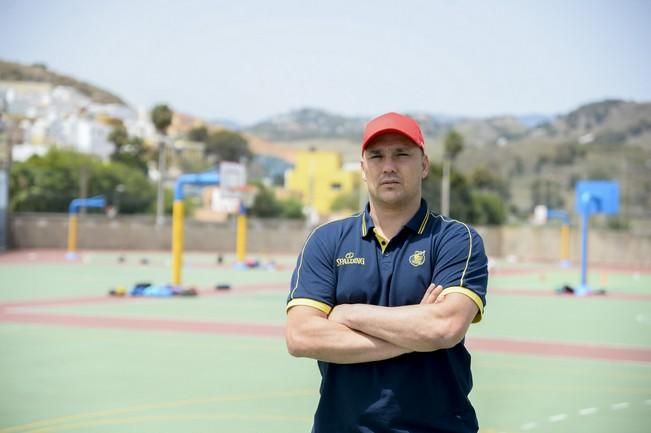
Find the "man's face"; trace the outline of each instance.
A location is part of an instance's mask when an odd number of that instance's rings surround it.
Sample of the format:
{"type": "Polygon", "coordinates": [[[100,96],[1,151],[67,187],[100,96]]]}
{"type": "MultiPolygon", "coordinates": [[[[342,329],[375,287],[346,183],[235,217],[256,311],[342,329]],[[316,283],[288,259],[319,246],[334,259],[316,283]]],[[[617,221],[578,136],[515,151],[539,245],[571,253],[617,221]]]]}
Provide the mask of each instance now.
{"type": "Polygon", "coordinates": [[[363,177],[367,185],[370,198],[374,203],[388,207],[400,207],[420,199],[421,193],[421,182],[427,175],[429,168],[428,158],[418,146],[403,135],[395,133],[387,133],[376,138],[368,145],[362,156],[361,165],[363,177]]]}

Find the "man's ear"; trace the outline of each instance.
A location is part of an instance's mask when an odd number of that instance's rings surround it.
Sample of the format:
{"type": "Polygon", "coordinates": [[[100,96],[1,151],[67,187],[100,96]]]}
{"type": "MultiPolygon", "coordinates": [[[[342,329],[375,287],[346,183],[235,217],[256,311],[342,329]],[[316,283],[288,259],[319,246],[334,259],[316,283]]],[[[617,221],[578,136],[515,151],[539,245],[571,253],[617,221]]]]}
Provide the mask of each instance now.
{"type": "Polygon", "coordinates": [[[423,179],[424,179],[428,176],[429,172],[429,160],[427,154],[424,153],[423,156],[423,173],[421,177],[423,179]]]}

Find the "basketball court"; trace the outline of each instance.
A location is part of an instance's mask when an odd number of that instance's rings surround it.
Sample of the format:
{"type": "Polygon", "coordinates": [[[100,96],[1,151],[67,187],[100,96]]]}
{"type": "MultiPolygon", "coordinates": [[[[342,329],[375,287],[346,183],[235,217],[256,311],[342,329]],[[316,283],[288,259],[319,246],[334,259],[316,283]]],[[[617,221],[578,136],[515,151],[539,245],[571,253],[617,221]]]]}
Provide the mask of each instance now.
{"type": "MultiPolygon", "coordinates": [[[[28,250],[0,255],[0,347],[4,348],[0,363],[0,433],[91,432],[308,432],[318,396],[319,377],[315,361],[289,357],[284,344],[284,307],[294,256],[259,257],[260,262],[273,263],[274,269],[234,269],[235,256],[225,256],[220,264],[215,255],[186,253],[184,261],[184,285],[197,288],[197,297],[143,298],[108,296],[109,290],[119,285],[130,286],[138,282],[166,283],[170,277],[170,253],[84,251],[77,262],[64,261],[64,251],[28,250]],[[230,290],[216,290],[216,285],[231,285],[230,290]]],[[[555,293],[555,287],[579,282],[580,266],[563,269],[556,264],[495,262],[492,266],[485,320],[471,327],[467,342],[472,355],[475,387],[470,396],[478,412],[482,432],[646,432],[651,418],[651,269],[590,268],[589,285],[606,289],[606,295],[576,296],[555,293]]]]}

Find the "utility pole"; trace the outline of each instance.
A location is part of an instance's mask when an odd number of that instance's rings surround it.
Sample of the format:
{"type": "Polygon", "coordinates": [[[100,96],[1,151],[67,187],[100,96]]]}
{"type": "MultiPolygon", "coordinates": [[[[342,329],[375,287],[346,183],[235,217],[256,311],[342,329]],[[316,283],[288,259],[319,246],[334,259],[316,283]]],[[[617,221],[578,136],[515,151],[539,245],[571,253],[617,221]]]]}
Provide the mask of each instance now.
{"type": "Polygon", "coordinates": [[[449,158],[444,156],[443,161],[442,179],[441,190],[441,215],[445,216],[449,216],[449,209],[450,175],[450,170],[451,162],[449,158]]]}
{"type": "Polygon", "coordinates": [[[156,222],[156,226],[161,226],[165,223],[164,212],[164,182],[166,175],[166,145],[164,136],[158,135],[159,142],[158,151],[159,151],[158,160],[158,169],[159,175],[157,193],[156,222]]]}
{"type": "Polygon", "coordinates": [[[446,216],[450,216],[450,186],[451,166],[456,157],[463,149],[463,136],[454,130],[450,130],[444,139],[443,147],[441,193],[441,215],[446,216]]]}
{"type": "Polygon", "coordinates": [[[12,150],[15,131],[14,123],[7,114],[0,112],[0,144],[4,150],[0,154],[0,251],[5,251],[9,249],[10,244],[9,221],[10,210],[9,203],[9,191],[10,175],[12,159],[12,150]]]}
{"type": "Polygon", "coordinates": [[[171,125],[173,117],[173,113],[167,105],[163,104],[159,104],[153,108],[150,115],[157,132],[158,146],[159,155],[158,156],[158,169],[159,175],[157,197],[156,222],[156,227],[161,227],[164,223],[164,184],[166,177],[166,153],[168,140],[167,129],[171,125]]]}

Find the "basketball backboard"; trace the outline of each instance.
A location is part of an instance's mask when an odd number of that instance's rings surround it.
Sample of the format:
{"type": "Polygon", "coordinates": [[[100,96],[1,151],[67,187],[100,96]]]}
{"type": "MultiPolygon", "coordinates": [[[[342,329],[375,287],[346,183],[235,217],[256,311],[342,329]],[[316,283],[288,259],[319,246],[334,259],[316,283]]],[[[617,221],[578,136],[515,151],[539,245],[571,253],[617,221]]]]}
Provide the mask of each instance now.
{"type": "Polygon", "coordinates": [[[245,165],[239,163],[224,161],[219,164],[219,169],[220,187],[226,190],[234,190],[243,186],[246,185],[247,179],[247,171],[245,165]]]}
{"type": "Polygon", "coordinates": [[[591,214],[599,213],[610,214],[617,214],[619,211],[619,185],[617,181],[601,180],[591,180],[587,181],[579,181],[576,186],[575,203],[575,211],[580,214],[586,213],[591,214]]]}

